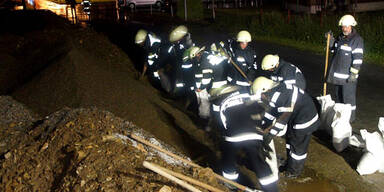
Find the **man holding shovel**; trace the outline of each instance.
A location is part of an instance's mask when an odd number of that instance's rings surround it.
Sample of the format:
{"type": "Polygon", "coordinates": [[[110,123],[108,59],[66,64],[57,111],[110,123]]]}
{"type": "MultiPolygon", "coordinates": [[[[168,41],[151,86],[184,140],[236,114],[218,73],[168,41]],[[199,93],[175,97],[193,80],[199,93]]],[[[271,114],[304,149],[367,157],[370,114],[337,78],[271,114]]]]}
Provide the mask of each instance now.
{"type": "Polygon", "coordinates": [[[329,72],[328,71],[327,82],[335,85],[336,102],[338,103],[351,104],[352,110],[350,121],[351,122],[355,121],[356,105],[356,94],[357,80],[359,76],[360,68],[363,62],[363,47],[364,45],[362,37],[361,38],[354,27],[358,24],[352,15],[344,15],[339,22],[339,26],[341,26],[342,32],[336,39],[333,37],[332,32],[328,32],[326,35],[330,34],[330,40],[329,47],[333,55],[329,72]]]}

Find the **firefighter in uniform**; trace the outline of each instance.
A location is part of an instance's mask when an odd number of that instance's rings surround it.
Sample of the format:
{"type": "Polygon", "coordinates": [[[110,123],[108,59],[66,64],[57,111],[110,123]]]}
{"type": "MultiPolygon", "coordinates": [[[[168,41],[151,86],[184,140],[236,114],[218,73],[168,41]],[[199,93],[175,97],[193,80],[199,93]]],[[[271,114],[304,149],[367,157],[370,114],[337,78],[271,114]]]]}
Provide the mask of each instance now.
{"type": "Polygon", "coordinates": [[[192,41],[190,33],[188,31],[187,27],[183,25],[180,25],[171,31],[169,38],[170,45],[168,48],[168,56],[170,60],[172,67],[172,71],[171,73],[173,85],[173,93],[177,95],[183,94],[185,89],[186,89],[182,79],[182,73],[183,55],[185,51],[194,45],[192,41]]]}
{"type": "Polygon", "coordinates": [[[253,49],[248,45],[251,40],[251,34],[247,31],[243,30],[238,33],[236,38],[236,42],[233,40],[229,40],[228,43],[230,55],[237,66],[244,72],[248,79],[242,76],[237,69],[233,66],[229,72],[228,80],[231,84],[241,86],[245,88],[245,90],[249,90],[250,85],[248,80],[252,81],[255,77],[257,68],[256,59],[256,55],[253,49]]]}
{"type": "Polygon", "coordinates": [[[340,19],[339,24],[342,28],[342,32],[339,36],[334,39],[331,32],[327,32],[331,34],[330,48],[333,55],[329,72],[327,78],[327,82],[335,85],[336,98],[336,102],[340,103],[351,104],[352,110],[350,121],[351,122],[355,121],[356,107],[356,94],[357,80],[359,76],[360,68],[363,62],[363,47],[364,45],[362,37],[358,34],[355,28],[353,27],[357,25],[357,23],[352,15],[345,15],[340,19]]]}
{"type": "Polygon", "coordinates": [[[278,192],[278,174],[276,158],[276,154],[274,148],[273,140],[263,140],[264,134],[261,123],[265,108],[259,103],[260,100],[253,95],[251,95],[242,88],[238,88],[238,91],[233,92],[223,100],[220,109],[220,115],[224,130],[221,132],[225,139],[221,145],[222,151],[222,163],[223,169],[222,174],[225,178],[239,182],[240,178],[236,168],[236,154],[242,148],[251,161],[251,169],[254,171],[258,178],[263,191],[268,192],[278,192]]]}
{"type": "Polygon", "coordinates": [[[283,82],[288,84],[292,84],[303,90],[305,90],[306,86],[306,81],[304,76],[299,68],[292,64],[280,58],[279,57],[278,55],[274,55],[268,54],[263,58],[262,63],[262,70],[268,71],[272,73],[270,73],[270,78],[274,81],[283,82]]]}
{"type": "Polygon", "coordinates": [[[264,138],[267,141],[271,139],[275,136],[283,136],[286,132],[286,144],[287,160],[284,166],[281,167],[281,171],[289,178],[294,178],[300,175],[304,167],[305,160],[307,156],[308,147],[312,133],[317,130],[320,125],[319,117],[314,103],[311,97],[302,90],[294,85],[274,81],[265,77],[258,77],[252,85],[252,89],[256,96],[256,97],[260,98],[271,107],[264,115],[265,122],[272,125],[270,131],[264,138]]]}
{"type": "MultiPolygon", "coordinates": [[[[202,74],[203,76],[200,89],[206,89],[208,93],[212,92],[213,90],[221,88],[227,84],[228,71],[230,66],[229,62],[229,58],[224,53],[222,48],[223,44],[222,42],[218,43],[213,43],[211,46],[211,53],[207,54],[202,58],[201,67],[202,74]]],[[[217,121],[219,118],[219,109],[220,105],[219,101],[211,100],[211,114],[217,121]]]]}
{"type": "Polygon", "coordinates": [[[164,67],[161,58],[161,52],[163,44],[162,45],[161,39],[151,32],[145,31],[147,30],[140,29],[137,33],[135,37],[135,43],[144,48],[147,54],[146,62],[144,64],[143,68],[142,77],[148,71],[150,75],[150,80],[156,84],[160,83],[162,88],[167,92],[170,92],[171,88],[171,83],[170,85],[169,77],[167,76],[162,68],[164,67]]]}

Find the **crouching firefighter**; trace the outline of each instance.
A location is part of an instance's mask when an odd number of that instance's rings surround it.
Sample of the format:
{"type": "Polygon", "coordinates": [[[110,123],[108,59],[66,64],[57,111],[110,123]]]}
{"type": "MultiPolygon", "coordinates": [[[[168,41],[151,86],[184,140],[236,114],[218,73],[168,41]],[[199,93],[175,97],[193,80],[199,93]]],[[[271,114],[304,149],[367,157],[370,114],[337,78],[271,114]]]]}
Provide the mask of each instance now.
{"type": "MultiPolygon", "coordinates": [[[[224,140],[222,144],[223,176],[228,179],[233,180],[240,180],[236,167],[236,154],[242,148],[251,161],[251,167],[257,176],[260,184],[263,191],[270,192],[278,192],[278,174],[276,158],[276,154],[274,148],[274,144],[272,140],[264,141],[264,133],[261,124],[264,111],[264,107],[260,104],[255,96],[248,93],[242,93],[242,91],[237,91],[232,93],[224,99],[220,107],[220,113],[221,119],[224,129],[222,133],[224,140]]],[[[242,88],[238,88],[238,90],[243,90],[242,88]]]]}
{"type": "Polygon", "coordinates": [[[148,71],[151,82],[155,84],[160,84],[163,89],[167,92],[170,92],[171,86],[169,78],[164,72],[163,67],[163,63],[165,63],[161,61],[161,54],[162,44],[161,39],[151,32],[145,31],[147,30],[140,29],[137,33],[135,37],[135,43],[142,47],[146,52],[146,60],[143,67],[143,71],[140,77],[143,77],[147,71],[148,71]]]}
{"type": "Polygon", "coordinates": [[[258,77],[252,85],[252,92],[254,92],[256,96],[262,99],[264,103],[268,104],[270,108],[264,115],[265,122],[272,125],[268,135],[264,138],[271,138],[276,135],[281,136],[286,133],[286,144],[287,160],[284,165],[280,167],[280,171],[285,172],[284,175],[289,178],[294,178],[300,175],[304,167],[304,164],[307,156],[307,152],[312,133],[317,130],[320,125],[319,117],[314,103],[311,97],[301,89],[293,85],[274,81],[265,77],[258,77]]]}

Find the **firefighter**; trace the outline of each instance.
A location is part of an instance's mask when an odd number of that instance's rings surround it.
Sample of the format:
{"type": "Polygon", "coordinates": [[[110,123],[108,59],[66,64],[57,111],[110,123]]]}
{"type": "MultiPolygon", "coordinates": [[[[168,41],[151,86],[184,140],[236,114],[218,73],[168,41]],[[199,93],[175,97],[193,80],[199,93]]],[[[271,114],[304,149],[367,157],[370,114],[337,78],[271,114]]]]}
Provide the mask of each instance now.
{"type": "Polygon", "coordinates": [[[270,74],[270,79],[274,80],[275,81],[282,82],[295,85],[299,88],[303,90],[305,90],[306,86],[306,81],[300,69],[294,65],[282,59],[277,55],[268,54],[263,58],[262,63],[262,70],[268,71],[272,72],[270,74]]]}
{"type": "Polygon", "coordinates": [[[351,122],[355,121],[356,111],[356,92],[357,82],[359,75],[360,69],[363,62],[363,47],[364,45],[362,37],[361,38],[354,27],[357,23],[353,16],[349,15],[344,15],[339,22],[339,26],[341,26],[342,32],[335,40],[331,32],[327,32],[331,35],[330,45],[331,51],[333,54],[329,71],[327,78],[327,82],[333,84],[335,87],[336,98],[336,102],[340,103],[351,104],[352,110],[350,121],[351,122]]]}
{"type": "Polygon", "coordinates": [[[185,87],[184,92],[182,95],[186,96],[186,99],[185,108],[188,108],[189,105],[195,101],[196,101],[196,95],[195,90],[197,89],[197,85],[196,82],[199,82],[202,76],[198,70],[200,65],[200,59],[202,54],[205,49],[205,47],[200,48],[196,46],[192,46],[192,47],[186,50],[183,55],[183,62],[181,66],[181,81],[180,81],[183,85],[185,87]]]}
{"type": "Polygon", "coordinates": [[[83,9],[84,13],[87,13],[85,14],[90,15],[90,11],[91,3],[89,0],[83,0],[81,3],[82,7],[83,5],[83,9]]]}
{"type": "Polygon", "coordinates": [[[314,103],[311,97],[302,90],[294,85],[281,82],[276,82],[265,77],[258,77],[252,85],[252,92],[272,108],[265,112],[264,117],[266,124],[271,124],[269,133],[263,138],[267,141],[270,140],[275,136],[281,136],[286,134],[286,144],[287,160],[285,165],[281,166],[281,170],[287,178],[294,178],[300,175],[304,167],[305,159],[306,161],[308,147],[312,134],[320,125],[319,117],[314,103]]]}
{"type": "Polygon", "coordinates": [[[172,81],[174,85],[173,84],[174,87],[173,94],[180,96],[183,94],[185,89],[186,89],[182,79],[182,68],[181,68],[183,61],[183,55],[185,51],[194,45],[191,38],[191,34],[188,32],[188,28],[185,25],[181,25],[172,30],[169,36],[169,40],[170,44],[167,50],[168,50],[168,58],[170,59],[172,70],[172,81]]]}
{"type": "Polygon", "coordinates": [[[139,29],[135,37],[135,43],[142,47],[146,52],[146,60],[143,67],[143,71],[141,75],[142,77],[147,71],[149,72],[151,81],[155,83],[155,84],[160,83],[162,88],[167,92],[171,92],[171,85],[168,77],[162,68],[164,67],[160,56],[162,47],[163,46],[160,38],[155,35],[154,33],[146,31],[147,30],[139,29]]]}
{"type": "Polygon", "coordinates": [[[256,60],[256,55],[253,49],[248,45],[251,41],[251,34],[247,31],[243,30],[237,34],[236,41],[233,40],[229,40],[228,43],[230,54],[234,63],[246,74],[247,78],[243,77],[239,71],[234,66],[230,69],[228,80],[231,84],[241,86],[245,88],[245,90],[249,90],[250,85],[249,81],[251,81],[255,78],[256,74],[257,67],[256,60]]]}
{"type": "Polygon", "coordinates": [[[242,88],[234,89],[230,86],[222,90],[233,89],[232,93],[223,100],[220,109],[220,115],[223,126],[222,135],[224,136],[224,140],[221,145],[222,155],[222,174],[225,178],[242,183],[242,179],[236,168],[236,155],[239,150],[243,150],[250,159],[251,163],[251,169],[254,171],[258,178],[263,191],[268,192],[278,192],[278,174],[276,158],[276,154],[274,148],[273,140],[264,140],[264,133],[262,127],[262,118],[265,108],[259,103],[257,98],[250,94],[242,88]]]}

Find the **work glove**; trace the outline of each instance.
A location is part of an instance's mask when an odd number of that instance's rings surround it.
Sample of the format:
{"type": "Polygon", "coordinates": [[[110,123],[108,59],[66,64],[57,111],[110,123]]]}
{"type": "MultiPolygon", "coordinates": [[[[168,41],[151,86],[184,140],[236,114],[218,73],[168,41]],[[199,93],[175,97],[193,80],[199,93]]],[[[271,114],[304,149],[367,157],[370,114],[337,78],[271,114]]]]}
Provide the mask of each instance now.
{"type": "Polygon", "coordinates": [[[266,158],[271,159],[271,157],[270,153],[272,150],[270,146],[269,145],[269,144],[271,141],[273,137],[274,136],[268,133],[263,136],[263,142],[261,148],[260,146],[259,154],[258,154],[261,159],[265,159],[266,158]]]}
{"type": "Polygon", "coordinates": [[[356,83],[357,82],[358,74],[354,73],[351,73],[348,79],[347,80],[348,83],[356,83]]]}
{"type": "Polygon", "coordinates": [[[335,41],[335,39],[331,30],[327,32],[324,34],[324,35],[327,40],[327,35],[330,34],[330,38],[329,47],[333,47],[333,45],[335,41]]]}

